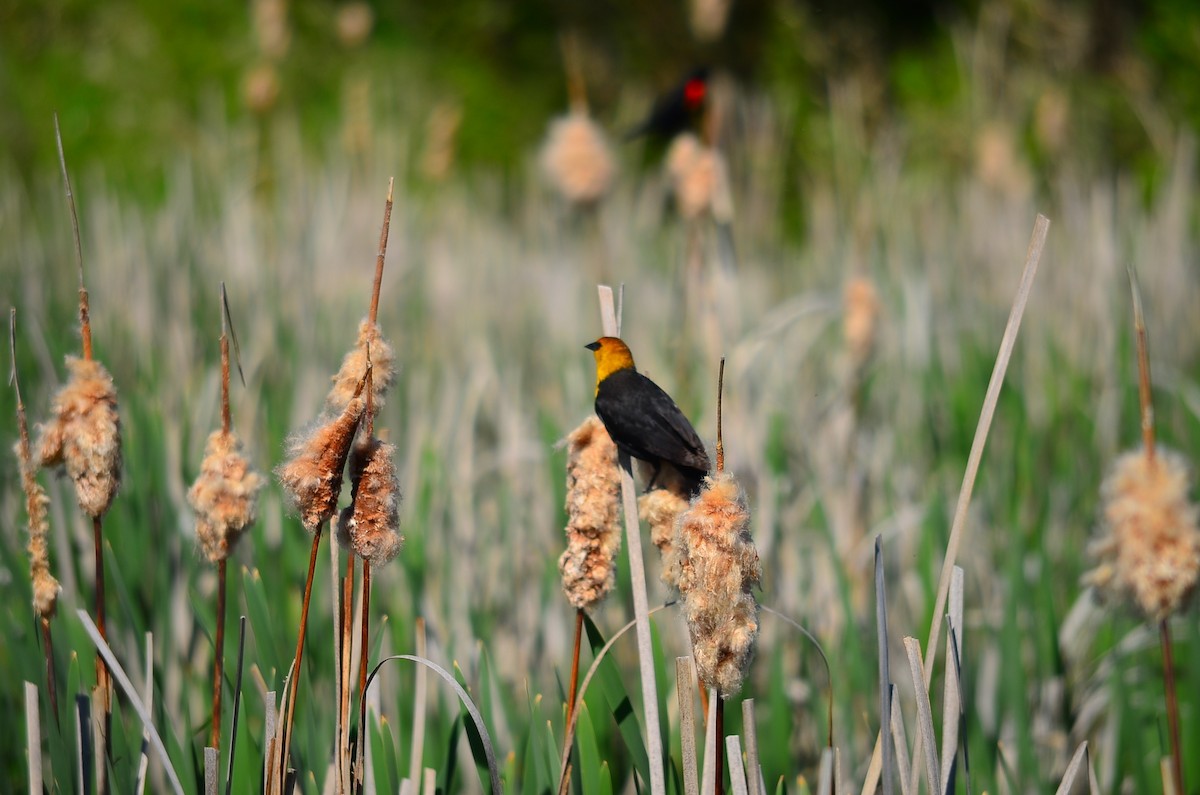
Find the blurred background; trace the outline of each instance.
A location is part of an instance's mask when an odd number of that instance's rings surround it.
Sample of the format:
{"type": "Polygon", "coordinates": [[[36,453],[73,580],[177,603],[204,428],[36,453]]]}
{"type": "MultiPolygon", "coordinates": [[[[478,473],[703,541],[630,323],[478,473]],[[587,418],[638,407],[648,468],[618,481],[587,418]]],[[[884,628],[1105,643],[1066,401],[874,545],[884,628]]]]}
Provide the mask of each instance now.
{"type": "MultiPolygon", "coordinates": [[[[877,702],[871,544],[883,535],[894,655],[904,634],[924,637],[963,467],[1036,212],[1054,222],[973,501],[965,547],[967,737],[977,790],[1051,791],[1078,742],[1090,740],[1105,791],[1158,792],[1163,731],[1155,636],[1125,612],[1100,607],[1081,584],[1105,466],[1139,437],[1126,264],[1139,266],[1147,311],[1160,440],[1189,453],[1200,450],[1200,338],[1196,142],[1200,113],[1200,5],[1188,0],[801,1],[381,2],[0,0],[0,305],[18,307],[17,368],[31,423],[44,419],[66,355],[78,351],[75,253],[54,143],[55,111],[76,190],[97,355],[115,375],[125,433],[125,481],[108,520],[111,641],[139,683],[143,632],[155,633],[159,717],[184,776],[194,781],[204,738],[215,576],[197,553],[185,495],[217,416],[218,281],[228,284],[248,388],[234,387],[233,419],[262,472],[279,464],[287,435],[311,423],[366,307],[388,177],[398,185],[379,321],[401,365],[397,384],[376,424],[397,445],[406,549],[376,576],[379,654],[411,651],[416,617],[426,620],[433,659],[456,662],[478,693],[502,753],[546,745],[569,655],[572,615],[561,595],[564,435],[592,409],[594,367],[582,345],[597,336],[596,281],[626,283],[625,333],[639,365],[674,396],[709,444],[714,440],[716,364],[726,354],[725,442],[729,464],[748,493],[764,574],[761,601],[812,628],[835,665],[832,684],[807,643],[767,618],[747,693],[758,695],[767,781],[813,776],[822,745],[826,685],[832,686],[845,773],[860,781],[873,748],[877,702]],[[684,121],[721,154],[717,196],[690,215],[663,134],[621,140],[699,66],[709,66],[710,109],[684,121]],[[552,119],[584,106],[603,135],[597,195],[573,200],[546,176],[552,119]]],[[[272,482],[264,491],[259,524],[236,551],[230,617],[250,613],[247,661],[274,688],[290,661],[309,544],[272,482]]],[[[0,681],[41,681],[42,660],[29,605],[19,476],[12,456],[0,456],[0,681]]],[[[43,477],[53,501],[53,568],[65,587],[55,630],[62,681],[86,681],[91,649],[72,611],[90,607],[90,532],[62,479],[43,477]]],[[[297,738],[304,770],[324,770],[331,741],[332,646],[312,640],[297,738]]],[[[455,740],[458,704],[440,695],[423,761],[445,772],[457,752],[463,768],[441,791],[475,791],[470,757],[455,740]]],[[[1200,738],[1200,626],[1191,616],[1177,635],[1186,749],[1200,738]]],[[[0,780],[24,780],[23,739],[15,721],[0,722],[0,780]]],[[[613,726],[596,723],[617,791],[630,791],[633,764],[613,726]]],[[[238,743],[249,781],[261,756],[262,706],[256,694],[238,743]]],[[[606,634],[628,620],[628,575],[622,563],[618,593],[593,617],[606,634]]],[[[309,638],[332,635],[328,571],[319,576],[309,638]]],[[[140,729],[128,711],[115,781],[132,781],[140,729]]],[[[413,711],[407,678],[384,691],[384,713],[394,727],[413,711]]],[[[676,615],[658,620],[665,660],[689,647],[676,615]]],[[[0,447],[13,443],[14,392],[0,389],[0,447]]],[[[71,738],[45,745],[66,783],[71,738]]],[[[18,687],[3,687],[0,715],[20,710],[18,687]]],[[[649,546],[652,601],[666,599],[649,546]]],[[[392,754],[406,772],[403,735],[392,754]]]]}
{"type": "Polygon", "coordinates": [[[817,2],[806,0],[698,0],[647,4],[632,0],[413,3],[260,1],[159,3],[137,0],[106,2],[9,0],[0,6],[0,140],[7,165],[27,181],[54,164],[50,114],[59,111],[65,147],[77,169],[102,169],[112,185],[160,198],[167,164],[203,145],[211,128],[253,119],[266,139],[278,119],[295,120],[307,151],[320,156],[333,147],[362,149],[366,127],[396,128],[402,154],[416,161],[432,147],[445,147],[446,168],[512,171],[566,101],[561,41],[564,33],[575,36],[593,115],[614,130],[633,124],[655,96],[696,65],[707,64],[731,76],[742,93],[770,100],[785,122],[787,168],[819,168],[827,151],[822,114],[853,91],[868,136],[902,134],[913,166],[960,171],[1003,150],[1037,167],[1059,162],[1065,152],[1105,166],[1135,169],[1148,183],[1161,176],[1175,127],[1200,123],[1200,10],[1189,0],[937,0],[817,2]]]}

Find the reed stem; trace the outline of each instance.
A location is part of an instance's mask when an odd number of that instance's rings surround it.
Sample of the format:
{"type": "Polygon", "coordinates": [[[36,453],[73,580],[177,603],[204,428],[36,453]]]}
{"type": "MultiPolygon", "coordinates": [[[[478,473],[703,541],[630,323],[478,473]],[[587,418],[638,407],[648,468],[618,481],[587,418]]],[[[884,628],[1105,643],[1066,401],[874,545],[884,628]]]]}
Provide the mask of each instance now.
{"type": "Polygon", "coordinates": [[[1172,768],[1171,772],[1174,780],[1174,790],[1178,793],[1185,793],[1183,782],[1181,750],[1181,736],[1179,720],[1178,700],[1174,667],[1173,648],[1168,620],[1165,618],[1160,621],[1159,630],[1163,661],[1163,672],[1172,768]]]}
{"type": "Polygon", "coordinates": [[[212,721],[209,746],[216,749],[219,757],[221,730],[221,720],[223,669],[226,604],[226,582],[227,560],[223,557],[218,563],[218,573],[213,673],[212,698],[212,721]]]}
{"type": "Polygon", "coordinates": [[[585,614],[582,609],[577,609],[576,614],[574,641],[571,668],[568,687],[568,698],[566,716],[566,724],[570,725],[575,709],[581,645],[585,614]]]}
{"type": "Polygon", "coordinates": [[[302,605],[302,610],[293,670],[289,687],[289,692],[282,732],[279,775],[278,781],[286,782],[290,754],[291,732],[294,721],[296,700],[298,693],[298,685],[302,670],[302,660],[306,630],[318,552],[324,525],[317,526],[313,539],[302,605]]]}

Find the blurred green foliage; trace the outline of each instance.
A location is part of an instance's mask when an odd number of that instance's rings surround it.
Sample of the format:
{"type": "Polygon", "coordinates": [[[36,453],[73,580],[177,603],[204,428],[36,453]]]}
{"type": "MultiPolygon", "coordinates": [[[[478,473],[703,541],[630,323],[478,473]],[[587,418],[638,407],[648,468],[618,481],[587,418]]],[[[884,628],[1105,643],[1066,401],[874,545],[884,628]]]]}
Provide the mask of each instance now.
{"type": "Polygon", "coordinates": [[[957,168],[972,155],[967,130],[995,115],[1017,129],[1033,157],[1053,156],[1036,137],[1035,103],[1052,86],[1070,101],[1072,147],[1111,165],[1137,168],[1152,180],[1170,129],[1200,121],[1200,8],[1187,0],[1092,4],[1062,0],[855,2],[840,4],[754,0],[734,3],[725,33],[717,43],[698,44],[687,25],[687,4],[554,2],[364,3],[370,18],[358,34],[344,32],[348,5],[331,2],[271,3],[123,0],[99,4],[68,0],[11,0],[0,8],[0,137],[4,153],[25,177],[53,166],[52,112],[59,112],[67,151],[78,169],[100,168],[113,184],[153,198],[160,193],[162,172],[182,149],[196,148],[208,130],[257,113],[267,122],[279,113],[300,119],[305,140],[317,154],[337,137],[347,109],[349,83],[362,81],[376,110],[404,119],[416,147],[430,110],[444,102],[463,110],[456,154],[463,165],[510,170],[542,135],[546,119],[566,104],[559,35],[570,30],[580,37],[592,107],[604,123],[625,127],[652,96],[698,62],[727,68],[743,85],[783,100],[793,115],[796,167],[823,159],[814,129],[839,85],[849,79],[862,88],[867,123],[875,130],[899,121],[920,157],[957,168]],[[275,73],[277,93],[267,102],[246,99],[252,74],[266,64],[275,73]],[[262,30],[274,7],[283,37],[277,48],[262,30]]]}

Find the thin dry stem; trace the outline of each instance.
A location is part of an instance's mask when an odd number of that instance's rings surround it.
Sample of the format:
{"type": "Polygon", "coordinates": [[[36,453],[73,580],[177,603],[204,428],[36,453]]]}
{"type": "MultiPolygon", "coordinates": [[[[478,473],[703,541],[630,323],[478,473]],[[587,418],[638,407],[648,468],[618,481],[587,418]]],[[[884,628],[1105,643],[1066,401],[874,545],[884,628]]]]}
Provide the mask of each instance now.
{"type": "Polygon", "coordinates": [[[1185,793],[1182,769],[1182,753],[1177,688],[1176,683],[1173,650],[1168,619],[1164,617],[1159,623],[1159,630],[1163,661],[1164,684],[1171,752],[1171,770],[1175,792],[1185,793]]]}
{"type": "Polygon", "coordinates": [[[576,703],[576,692],[578,680],[580,653],[585,616],[584,609],[576,609],[576,615],[572,659],[568,687],[568,699],[566,713],[566,722],[569,726],[572,721],[576,703]]]}
{"type": "Polygon", "coordinates": [[[1141,430],[1147,459],[1153,460],[1155,456],[1155,434],[1151,376],[1148,349],[1148,342],[1140,290],[1134,268],[1131,263],[1128,267],[1133,308],[1138,368],[1138,378],[1141,430]]]}
{"type": "Polygon", "coordinates": [[[355,767],[355,774],[359,792],[361,793],[366,779],[366,773],[364,768],[366,743],[369,742],[366,714],[366,697],[368,670],[369,636],[369,614],[371,587],[371,561],[365,557],[362,561],[361,633],[360,638],[359,693],[358,710],[359,715],[357,757],[355,767]]]}
{"type": "Polygon", "coordinates": [[[389,188],[385,205],[384,215],[379,244],[368,319],[369,325],[375,325],[377,320],[386,251],[387,247],[393,203],[394,178],[389,178],[389,188]]]}
{"type": "Polygon", "coordinates": [[[723,749],[725,700],[719,690],[716,695],[714,730],[716,740],[713,757],[714,769],[714,795],[723,795],[724,789],[724,756],[723,749]]]}
{"type": "Polygon", "coordinates": [[[722,417],[723,405],[723,390],[725,363],[725,356],[720,359],[719,371],[717,405],[717,426],[716,449],[716,472],[720,473],[724,471],[724,456],[723,433],[722,417]]]}
{"type": "Polygon", "coordinates": [[[295,716],[295,705],[298,694],[298,685],[302,670],[302,660],[306,630],[317,557],[322,533],[322,526],[318,525],[314,533],[302,604],[302,610],[296,650],[289,683],[289,693],[281,729],[281,751],[279,756],[280,764],[278,771],[278,780],[282,782],[286,780],[290,755],[291,731],[295,716]]]}
{"type": "Polygon", "coordinates": [[[218,560],[218,574],[215,635],[211,711],[212,717],[209,747],[217,750],[218,760],[220,751],[223,663],[225,627],[226,599],[226,577],[227,559],[218,560]]]}

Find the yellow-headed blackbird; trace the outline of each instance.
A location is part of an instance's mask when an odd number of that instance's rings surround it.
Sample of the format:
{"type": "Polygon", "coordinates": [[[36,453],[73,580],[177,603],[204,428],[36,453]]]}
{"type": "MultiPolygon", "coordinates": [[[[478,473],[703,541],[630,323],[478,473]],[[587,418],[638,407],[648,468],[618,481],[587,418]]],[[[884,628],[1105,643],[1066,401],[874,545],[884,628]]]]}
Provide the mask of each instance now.
{"type": "Polygon", "coordinates": [[[594,352],[597,368],[595,410],[619,450],[652,466],[654,471],[647,488],[653,488],[663,466],[668,465],[678,472],[689,494],[695,493],[710,468],[710,461],[704,446],[693,427],[669,395],[647,377],[637,372],[629,347],[616,337],[603,337],[585,347],[594,352]]]}

